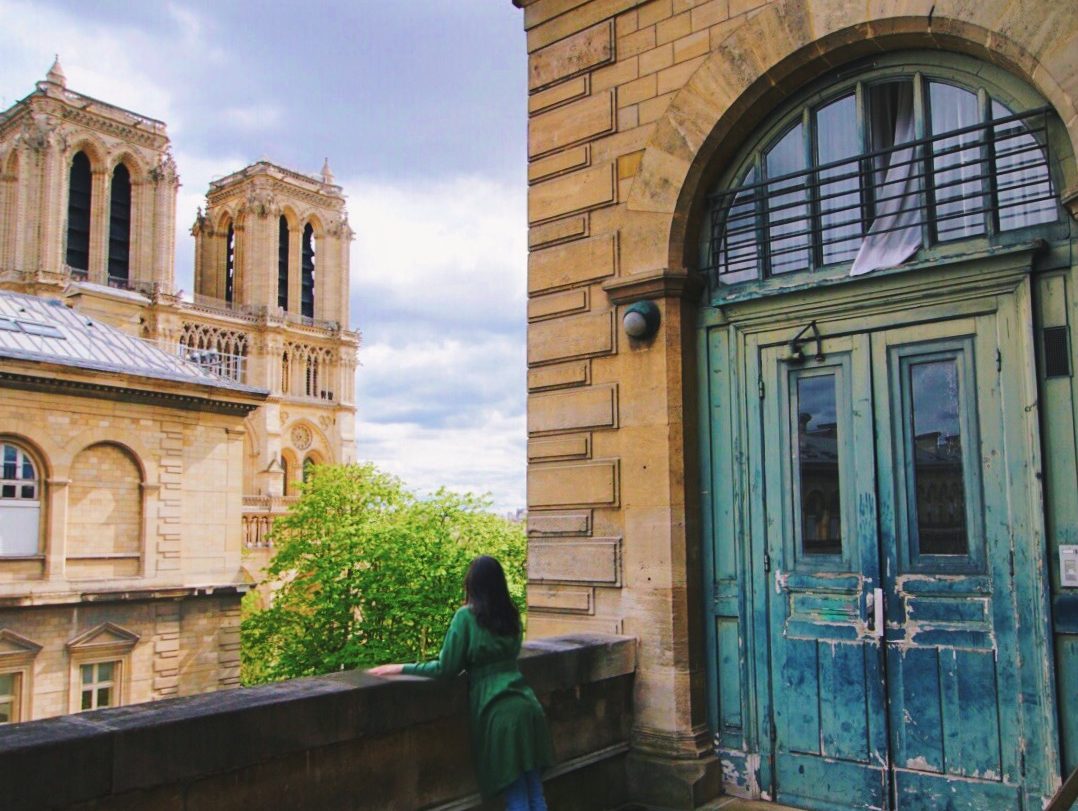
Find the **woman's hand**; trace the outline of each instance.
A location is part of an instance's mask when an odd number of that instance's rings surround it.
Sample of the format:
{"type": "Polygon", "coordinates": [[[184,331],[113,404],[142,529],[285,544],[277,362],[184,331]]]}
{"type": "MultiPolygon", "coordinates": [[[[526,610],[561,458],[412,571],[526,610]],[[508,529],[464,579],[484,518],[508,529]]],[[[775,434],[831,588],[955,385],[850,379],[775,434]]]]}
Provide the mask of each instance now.
{"type": "Polygon", "coordinates": [[[387,676],[400,675],[403,671],[403,664],[386,664],[372,668],[367,671],[369,674],[381,677],[387,676]]]}

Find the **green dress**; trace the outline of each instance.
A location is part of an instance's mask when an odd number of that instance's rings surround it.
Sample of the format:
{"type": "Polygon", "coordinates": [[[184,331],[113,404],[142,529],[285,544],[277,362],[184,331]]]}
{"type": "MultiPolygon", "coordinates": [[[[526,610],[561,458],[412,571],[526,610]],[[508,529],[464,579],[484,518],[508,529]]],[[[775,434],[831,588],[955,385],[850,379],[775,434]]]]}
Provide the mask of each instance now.
{"type": "Polygon", "coordinates": [[[524,771],[546,767],[553,763],[551,740],[541,705],[518,669],[517,659],[521,646],[521,637],[496,635],[479,625],[471,609],[464,605],[454,615],[437,661],[404,665],[403,672],[408,675],[451,678],[464,670],[468,672],[471,735],[479,786],[484,797],[490,797],[505,789],[524,771]]]}

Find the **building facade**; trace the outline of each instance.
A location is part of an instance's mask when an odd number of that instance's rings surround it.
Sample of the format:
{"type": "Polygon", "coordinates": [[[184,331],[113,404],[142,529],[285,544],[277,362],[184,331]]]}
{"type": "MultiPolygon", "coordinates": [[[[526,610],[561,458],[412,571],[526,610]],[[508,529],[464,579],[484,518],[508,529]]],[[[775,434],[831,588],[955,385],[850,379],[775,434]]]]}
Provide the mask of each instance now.
{"type": "Polygon", "coordinates": [[[239,602],[248,585],[241,561],[243,457],[246,417],[265,402],[266,391],[235,382],[203,366],[89,318],[54,299],[0,292],[0,717],[6,723],[225,688],[239,684],[239,602]]]}
{"type": "Polygon", "coordinates": [[[60,360],[36,358],[36,376],[53,382],[5,386],[0,415],[5,471],[0,550],[0,719],[20,720],[237,685],[239,595],[260,575],[272,553],[266,537],[274,516],[284,511],[309,465],[354,460],[354,379],[359,335],[348,328],[350,230],[343,194],[327,166],[313,177],[261,161],[213,182],[192,229],[196,244],[195,291],[187,296],[175,284],[175,206],[179,180],[164,123],[69,90],[58,61],[31,94],[0,114],[0,289],[43,317],[72,310],[109,336],[108,346],[91,342],[92,327],[57,347],[79,343],[117,357],[112,367],[81,363],[74,381],[60,360]],[[168,358],[193,375],[166,394],[159,379],[138,372],[146,351],[168,358]],[[39,307],[58,299],[68,308],[39,307]]]}
{"type": "Polygon", "coordinates": [[[274,514],[283,510],[306,466],[323,462],[354,461],[354,381],[359,334],[348,328],[350,231],[343,193],[326,164],[319,176],[309,176],[262,161],[213,182],[192,229],[196,242],[193,296],[175,287],[175,204],[179,179],[164,123],[69,90],[58,61],[34,91],[0,116],[0,289],[63,298],[81,311],[135,335],[195,354],[232,380],[270,390],[268,401],[248,417],[244,456],[244,532],[252,577],[256,577],[269,554],[264,537],[274,514]]]}
{"type": "Polygon", "coordinates": [[[529,54],[528,493],[530,635],[595,630],[639,638],[630,779],[637,800],[688,809],[723,791],[814,808],[1038,808],[1078,764],[1078,524],[1074,318],[1078,113],[1078,19],[1071,4],[1040,2],[814,2],[807,0],[513,0],[522,10],[529,54]]]}

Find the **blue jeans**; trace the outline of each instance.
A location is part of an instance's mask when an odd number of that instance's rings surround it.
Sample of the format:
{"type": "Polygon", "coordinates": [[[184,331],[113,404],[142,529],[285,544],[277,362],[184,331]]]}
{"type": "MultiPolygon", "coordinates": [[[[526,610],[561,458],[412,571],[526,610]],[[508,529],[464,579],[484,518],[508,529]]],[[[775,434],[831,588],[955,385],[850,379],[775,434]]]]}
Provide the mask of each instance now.
{"type": "Polygon", "coordinates": [[[506,805],[506,811],[547,811],[547,806],[544,798],[542,785],[538,770],[533,769],[522,773],[505,791],[506,805]]]}

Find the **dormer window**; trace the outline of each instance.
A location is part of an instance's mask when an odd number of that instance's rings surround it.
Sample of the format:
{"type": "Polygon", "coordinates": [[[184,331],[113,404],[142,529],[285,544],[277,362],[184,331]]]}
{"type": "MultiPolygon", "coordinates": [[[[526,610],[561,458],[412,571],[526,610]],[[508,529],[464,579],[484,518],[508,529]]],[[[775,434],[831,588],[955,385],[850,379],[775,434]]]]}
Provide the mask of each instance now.
{"type": "Polygon", "coordinates": [[[910,68],[908,61],[875,71],[817,92],[766,128],[764,136],[745,153],[730,181],[711,196],[703,262],[719,286],[848,264],[852,276],[899,265],[938,247],[977,238],[1003,243],[1026,234],[1026,229],[1054,223],[1060,218],[1051,169],[1050,130],[1056,124],[1047,108],[1030,99],[1019,99],[965,71],[910,68]]]}

